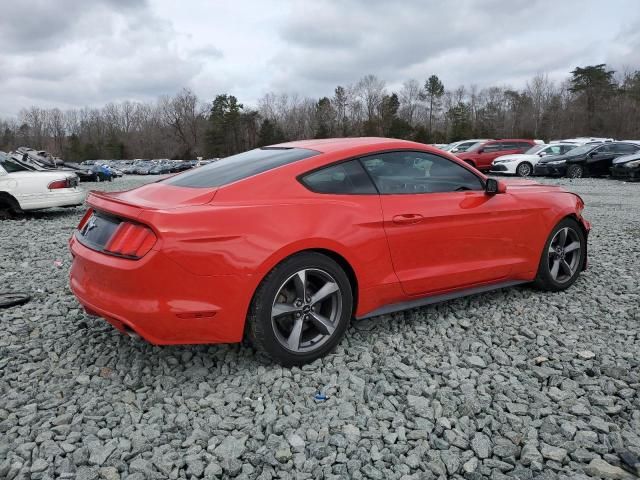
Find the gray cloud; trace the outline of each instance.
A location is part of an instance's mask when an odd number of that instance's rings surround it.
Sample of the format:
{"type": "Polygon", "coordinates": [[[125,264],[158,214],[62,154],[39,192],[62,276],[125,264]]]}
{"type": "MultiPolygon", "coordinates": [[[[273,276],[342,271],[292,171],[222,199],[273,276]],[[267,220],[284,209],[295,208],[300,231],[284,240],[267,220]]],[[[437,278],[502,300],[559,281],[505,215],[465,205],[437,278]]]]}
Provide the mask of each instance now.
{"type": "Polygon", "coordinates": [[[74,107],[128,99],[149,100],[190,86],[206,101],[225,91],[250,104],[269,91],[287,91],[311,96],[330,95],[336,85],[354,83],[365,74],[374,73],[394,89],[410,77],[422,81],[435,72],[449,88],[462,84],[523,86],[535,73],[547,72],[552,79],[563,80],[575,66],[606,62],[615,68],[640,69],[640,11],[635,0],[612,0],[606,5],[575,0],[458,0],[449,3],[436,0],[406,0],[398,3],[385,0],[260,0],[237,3],[194,0],[187,9],[172,0],[24,0],[4,4],[0,24],[0,116],[12,115],[31,105],[74,107]]]}

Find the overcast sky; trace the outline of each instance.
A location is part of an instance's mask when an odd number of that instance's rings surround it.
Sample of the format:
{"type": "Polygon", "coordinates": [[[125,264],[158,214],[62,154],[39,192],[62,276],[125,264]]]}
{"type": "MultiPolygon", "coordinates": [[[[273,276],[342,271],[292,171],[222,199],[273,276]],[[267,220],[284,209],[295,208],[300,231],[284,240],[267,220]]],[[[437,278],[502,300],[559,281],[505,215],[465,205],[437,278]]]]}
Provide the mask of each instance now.
{"type": "Polygon", "coordinates": [[[154,100],[161,94],[174,94],[184,86],[193,89],[202,99],[211,100],[218,93],[233,93],[244,103],[252,105],[266,92],[296,92],[304,96],[331,96],[336,85],[346,85],[371,72],[384,79],[393,90],[409,77],[422,81],[435,72],[449,88],[462,84],[523,86],[536,73],[547,73],[552,79],[563,80],[574,67],[605,62],[617,68],[640,69],[640,4],[638,0],[413,0],[394,2],[386,0],[182,0],[5,0],[0,8],[0,116],[15,115],[21,108],[33,105],[62,107],[99,106],[112,100],[154,100]]]}

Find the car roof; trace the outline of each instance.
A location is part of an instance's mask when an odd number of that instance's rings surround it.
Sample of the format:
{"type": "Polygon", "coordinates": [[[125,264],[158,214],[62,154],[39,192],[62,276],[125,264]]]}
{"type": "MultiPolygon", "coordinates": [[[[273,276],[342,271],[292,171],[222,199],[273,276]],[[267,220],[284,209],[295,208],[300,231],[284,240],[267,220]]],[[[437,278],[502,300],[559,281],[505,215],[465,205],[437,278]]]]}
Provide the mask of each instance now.
{"type": "Polygon", "coordinates": [[[319,139],[293,141],[270,146],[270,147],[299,148],[314,150],[323,153],[332,153],[360,147],[364,147],[377,146],[381,148],[418,148],[422,149],[427,148],[435,148],[428,145],[412,141],[378,137],[349,137],[345,138],[319,139]]]}
{"type": "Polygon", "coordinates": [[[515,141],[524,142],[534,142],[534,140],[533,139],[513,138],[506,138],[502,139],[499,139],[491,140],[485,143],[498,142],[517,142],[515,141]]]}

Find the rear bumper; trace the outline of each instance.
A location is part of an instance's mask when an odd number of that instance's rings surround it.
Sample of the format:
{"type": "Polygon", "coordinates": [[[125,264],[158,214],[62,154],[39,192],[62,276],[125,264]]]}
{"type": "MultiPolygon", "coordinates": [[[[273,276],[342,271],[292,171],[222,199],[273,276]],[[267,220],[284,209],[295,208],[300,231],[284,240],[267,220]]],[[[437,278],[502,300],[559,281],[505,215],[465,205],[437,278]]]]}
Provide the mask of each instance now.
{"type": "Polygon", "coordinates": [[[58,207],[64,207],[80,205],[84,202],[87,193],[82,189],[78,187],[71,188],[57,189],[46,192],[34,194],[20,195],[16,197],[22,210],[31,210],[58,207]]]}
{"type": "Polygon", "coordinates": [[[153,250],[140,260],[129,260],[99,253],[83,246],[73,236],[69,243],[73,258],[70,276],[70,288],[80,303],[90,313],[104,318],[121,331],[131,330],[150,343],[162,345],[171,344],[232,343],[242,339],[247,308],[251,296],[248,292],[251,277],[236,275],[202,276],[190,273],[161,252],[153,250]]]}
{"type": "Polygon", "coordinates": [[[546,164],[537,164],[534,168],[534,174],[542,176],[564,176],[566,173],[566,165],[559,165],[553,166],[546,164]]]}

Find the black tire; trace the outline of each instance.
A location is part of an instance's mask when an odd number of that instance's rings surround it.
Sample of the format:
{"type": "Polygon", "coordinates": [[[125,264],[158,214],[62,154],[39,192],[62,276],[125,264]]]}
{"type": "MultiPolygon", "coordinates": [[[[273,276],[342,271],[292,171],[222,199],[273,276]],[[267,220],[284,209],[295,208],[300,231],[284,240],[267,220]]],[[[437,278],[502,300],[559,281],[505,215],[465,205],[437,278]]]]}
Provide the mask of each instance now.
{"type": "Polygon", "coordinates": [[[566,174],[568,178],[582,178],[584,175],[584,168],[582,165],[572,164],[574,165],[569,165],[567,169],[567,174],[566,174]]]}
{"type": "MultiPolygon", "coordinates": [[[[262,281],[255,292],[247,317],[246,336],[256,350],[269,356],[277,362],[285,366],[290,366],[306,364],[331,352],[342,339],[351,319],[353,311],[353,295],[349,279],[343,269],[332,259],[322,254],[314,252],[302,252],[286,259],[271,270],[262,281]],[[309,346],[307,351],[294,351],[284,347],[280,322],[288,323],[293,331],[295,323],[299,320],[303,330],[299,337],[301,346],[305,334],[313,336],[314,322],[306,320],[308,315],[304,315],[304,320],[295,318],[293,313],[272,318],[273,309],[277,299],[281,297],[284,288],[298,272],[303,271],[322,272],[336,282],[326,282],[337,286],[337,291],[330,295],[340,299],[340,310],[335,315],[332,333],[325,335],[318,333],[318,337],[326,337],[322,342],[318,341],[317,347],[309,346]]],[[[332,305],[338,301],[331,298],[332,305]]]]}
{"type": "Polygon", "coordinates": [[[516,169],[516,174],[521,177],[527,177],[532,175],[533,173],[533,167],[531,163],[527,162],[521,162],[516,169]]]}
{"type": "Polygon", "coordinates": [[[584,266],[587,245],[585,233],[577,221],[571,218],[566,218],[558,223],[551,232],[545,244],[540,260],[537,275],[533,283],[535,287],[543,290],[552,291],[561,291],[566,289],[572,285],[577,279],[584,266]],[[570,276],[560,262],[560,267],[565,273],[565,278],[554,278],[553,269],[556,260],[556,256],[560,255],[558,250],[552,248],[552,241],[556,240],[556,236],[562,229],[568,229],[572,233],[566,237],[579,242],[579,252],[575,254],[575,250],[567,253],[562,252],[562,260],[570,267],[575,266],[575,269],[570,276]],[[554,254],[549,250],[555,250],[554,254]],[[570,254],[570,260],[566,260],[570,254]]]}

